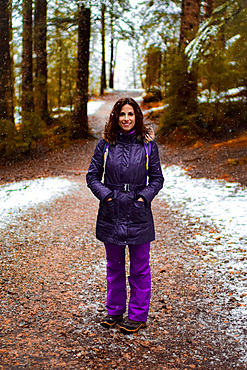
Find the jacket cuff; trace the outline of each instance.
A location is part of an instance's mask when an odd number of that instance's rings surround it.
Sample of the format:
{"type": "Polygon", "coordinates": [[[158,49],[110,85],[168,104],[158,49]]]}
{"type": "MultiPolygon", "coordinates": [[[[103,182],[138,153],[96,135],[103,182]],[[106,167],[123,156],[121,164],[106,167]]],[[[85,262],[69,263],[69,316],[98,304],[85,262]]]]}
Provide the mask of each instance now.
{"type": "Polygon", "coordinates": [[[140,197],[141,198],[143,199],[145,203],[147,203],[147,199],[142,195],[141,194],[137,194],[136,199],[137,201],[140,197]]]}
{"type": "Polygon", "coordinates": [[[138,195],[138,197],[139,197],[143,198],[146,203],[151,203],[154,197],[153,194],[150,193],[150,189],[148,187],[148,186],[144,188],[138,195]]]}
{"type": "Polygon", "coordinates": [[[107,201],[108,200],[106,199],[113,198],[113,194],[114,195],[112,191],[104,197],[103,202],[107,201]]]}

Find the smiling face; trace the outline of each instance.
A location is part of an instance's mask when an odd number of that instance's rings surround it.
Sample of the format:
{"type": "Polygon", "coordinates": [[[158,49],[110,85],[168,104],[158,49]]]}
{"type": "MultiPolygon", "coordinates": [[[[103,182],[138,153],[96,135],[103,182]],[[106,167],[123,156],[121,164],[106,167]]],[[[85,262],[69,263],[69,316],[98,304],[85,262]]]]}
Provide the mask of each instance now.
{"type": "Polygon", "coordinates": [[[131,105],[127,104],[123,106],[120,112],[119,117],[118,123],[120,128],[123,133],[127,133],[131,131],[134,128],[135,124],[135,113],[134,109],[131,105]]]}

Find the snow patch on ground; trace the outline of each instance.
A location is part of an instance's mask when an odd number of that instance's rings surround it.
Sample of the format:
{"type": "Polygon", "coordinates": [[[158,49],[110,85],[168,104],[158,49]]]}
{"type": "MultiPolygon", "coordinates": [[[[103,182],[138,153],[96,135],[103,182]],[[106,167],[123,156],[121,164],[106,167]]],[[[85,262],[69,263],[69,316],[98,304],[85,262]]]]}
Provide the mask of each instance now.
{"type": "Polygon", "coordinates": [[[167,202],[174,209],[178,209],[184,216],[184,222],[186,222],[186,215],[192,217],[196,228],[198,223],[198,232],[190,242],[195,244],[208,252],[204,258],[210,267],[211,261],[224,281],[225,278],[228,287],[236,292],[236,298],[242,306],[240,311],[247,313],[246,307],[247,303],[246,286],[247,264],[247,188],[237,183],[230,183],[224,180],[216,180],[203,178],[199,179],[195,179],[188,176],[185,169],[175,165],[167,167],[163,166],[163,172],[165,180],[165,184],[159,196],[167,202]],[[201,232],[199,224],[203,222],[216,228],[218,232],[201,232]]]}
{"type": "Polygon", "coordinates": [[[226,302],[230,310],[229,315],[230,319],[227,331],[227,335],[238,335],[240,346],[243,350],[242,360],[245,364],[247,360],[246,349],[246,333],[247,327],[246,323],[247,309],[247,285],[246,287],[247,267],[247,188],[237,183],[232,183],[222,180],[216,180],[203,178],[199,179],[194,179],[187,175],[186,170],[178,166],[173,165],[168,167],[163,166],[163,172],[165,179],[165,183],[159,197],[165,200],[176,213],[180,222],[189,225],[193,224],[194,235],[184,242],[197,249],[200,248],[205,252],[201,257],[204,262],[200,267],[198,273],[209,278],[217,276],[218,280],[225,288],[225,293],[222,293],[220,298],[223,306],[226,302]],[[202,227],[202,225],[208,225],[209,227],[202,227]]]}
{"type": "MultiPolygon", "coordinates": [[[[178,209],[184,223],[188,216],[194,220],[195,228],[201,223],[209,224],[216,228],[218,232],[202,232],[198,226],[198,231],[190,242],[207,251],[207,255],[203,257],[208,266],[213,262],[223,279],[227,277],[227,283],[231,290],[237,291],[236,299],[242,304],[247,304],[247,297],[244,293],[246,289],[247,261],[247,242],[246,238],[247,228],[247,209],[246,205],[247,197],[247,188],[235,183],[230,183],[223,180],[199,179],[194,179],[187,175],[187,171],[178,166],[162,167],[165,179],[165,184],[159,196],[167,202],[174,209],[178,209]]],[[[76,184],[64,178],[42,178],[38,179],[11,183],[0,186],[0,229],[4,228],[20,216],[21,212],[40,203],[44,203],[60,197],[75,188],[76,184]]],[[[242,311],[247,309],[242,306],[242,311]]]]}
{"type": "Polygon", "coordinates": [[[165,180],[165,185],[161,192],[162,195],[172,203],[176,203],[181,205],[183,210],[198,218],[202,221],[213,222],[221,231],[224,235],[229,234],[233,234],[243,238],[247,236],[247,230],[246,226],[247,218],[247,209],[246,205],[247,199],[247,189],[236,183],[231,183],[224,180],[215,180],[203,178],[199,179],[194,179],[187,175],[186,171],[178,166],[171,166],[163,169],[165,180]]]}
{"type": "Polygon", "coordinates": [[[59,178],[39,178],[41,179],[29,180],[7,184],[0,186],[0,229],[2,229],[8,224],[12,222],[15,218],[19,216],[21,212],[40,203],[44,203],[68,193],[75,185],[67,179],[59,178]]]}
{"type": "Polygon", "coordinates": [[[106,103],[102,100],[103,101],[96,100],[98,101],[89,101],[88,104],[88,115],[92,115],[104,104],[106,103]]]}

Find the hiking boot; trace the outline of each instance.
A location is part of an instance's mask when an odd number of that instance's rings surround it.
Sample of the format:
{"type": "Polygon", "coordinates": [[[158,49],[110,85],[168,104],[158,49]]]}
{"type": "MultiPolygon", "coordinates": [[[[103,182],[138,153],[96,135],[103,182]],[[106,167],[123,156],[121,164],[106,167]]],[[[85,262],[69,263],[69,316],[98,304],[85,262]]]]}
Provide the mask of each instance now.
{"type": "Polygon", "coordinates": [[[109,315],[109,314],[102,319],[100,324],[104,327],[109,328],[109,327],[113,327],[116,323],[122,321],[123,317],[122,313],[121,315],[109,315]]]}
{"type": "Polygon", "coordinates": [[[120,329],[123,334],[131,334],[135,333],[139,331],[139,329],[147,327],[147,326],[146,322],[136,321],[128,319],[127,319],[123,321],[120,326],[120,329]]]}

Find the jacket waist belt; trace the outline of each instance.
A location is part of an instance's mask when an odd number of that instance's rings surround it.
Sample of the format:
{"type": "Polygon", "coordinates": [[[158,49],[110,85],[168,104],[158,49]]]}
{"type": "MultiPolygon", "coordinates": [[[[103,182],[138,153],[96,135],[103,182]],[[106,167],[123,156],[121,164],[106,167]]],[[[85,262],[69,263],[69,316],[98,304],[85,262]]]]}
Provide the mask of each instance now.
{"type": "Polygon", "coordinates": [[[128,193],[126,192],[141,190],[145,188],[145,185],[127,184],[129,183],[119,184],[105,183],[105,184],[109,189],[114,190],[118,190],[128,193]]]}

